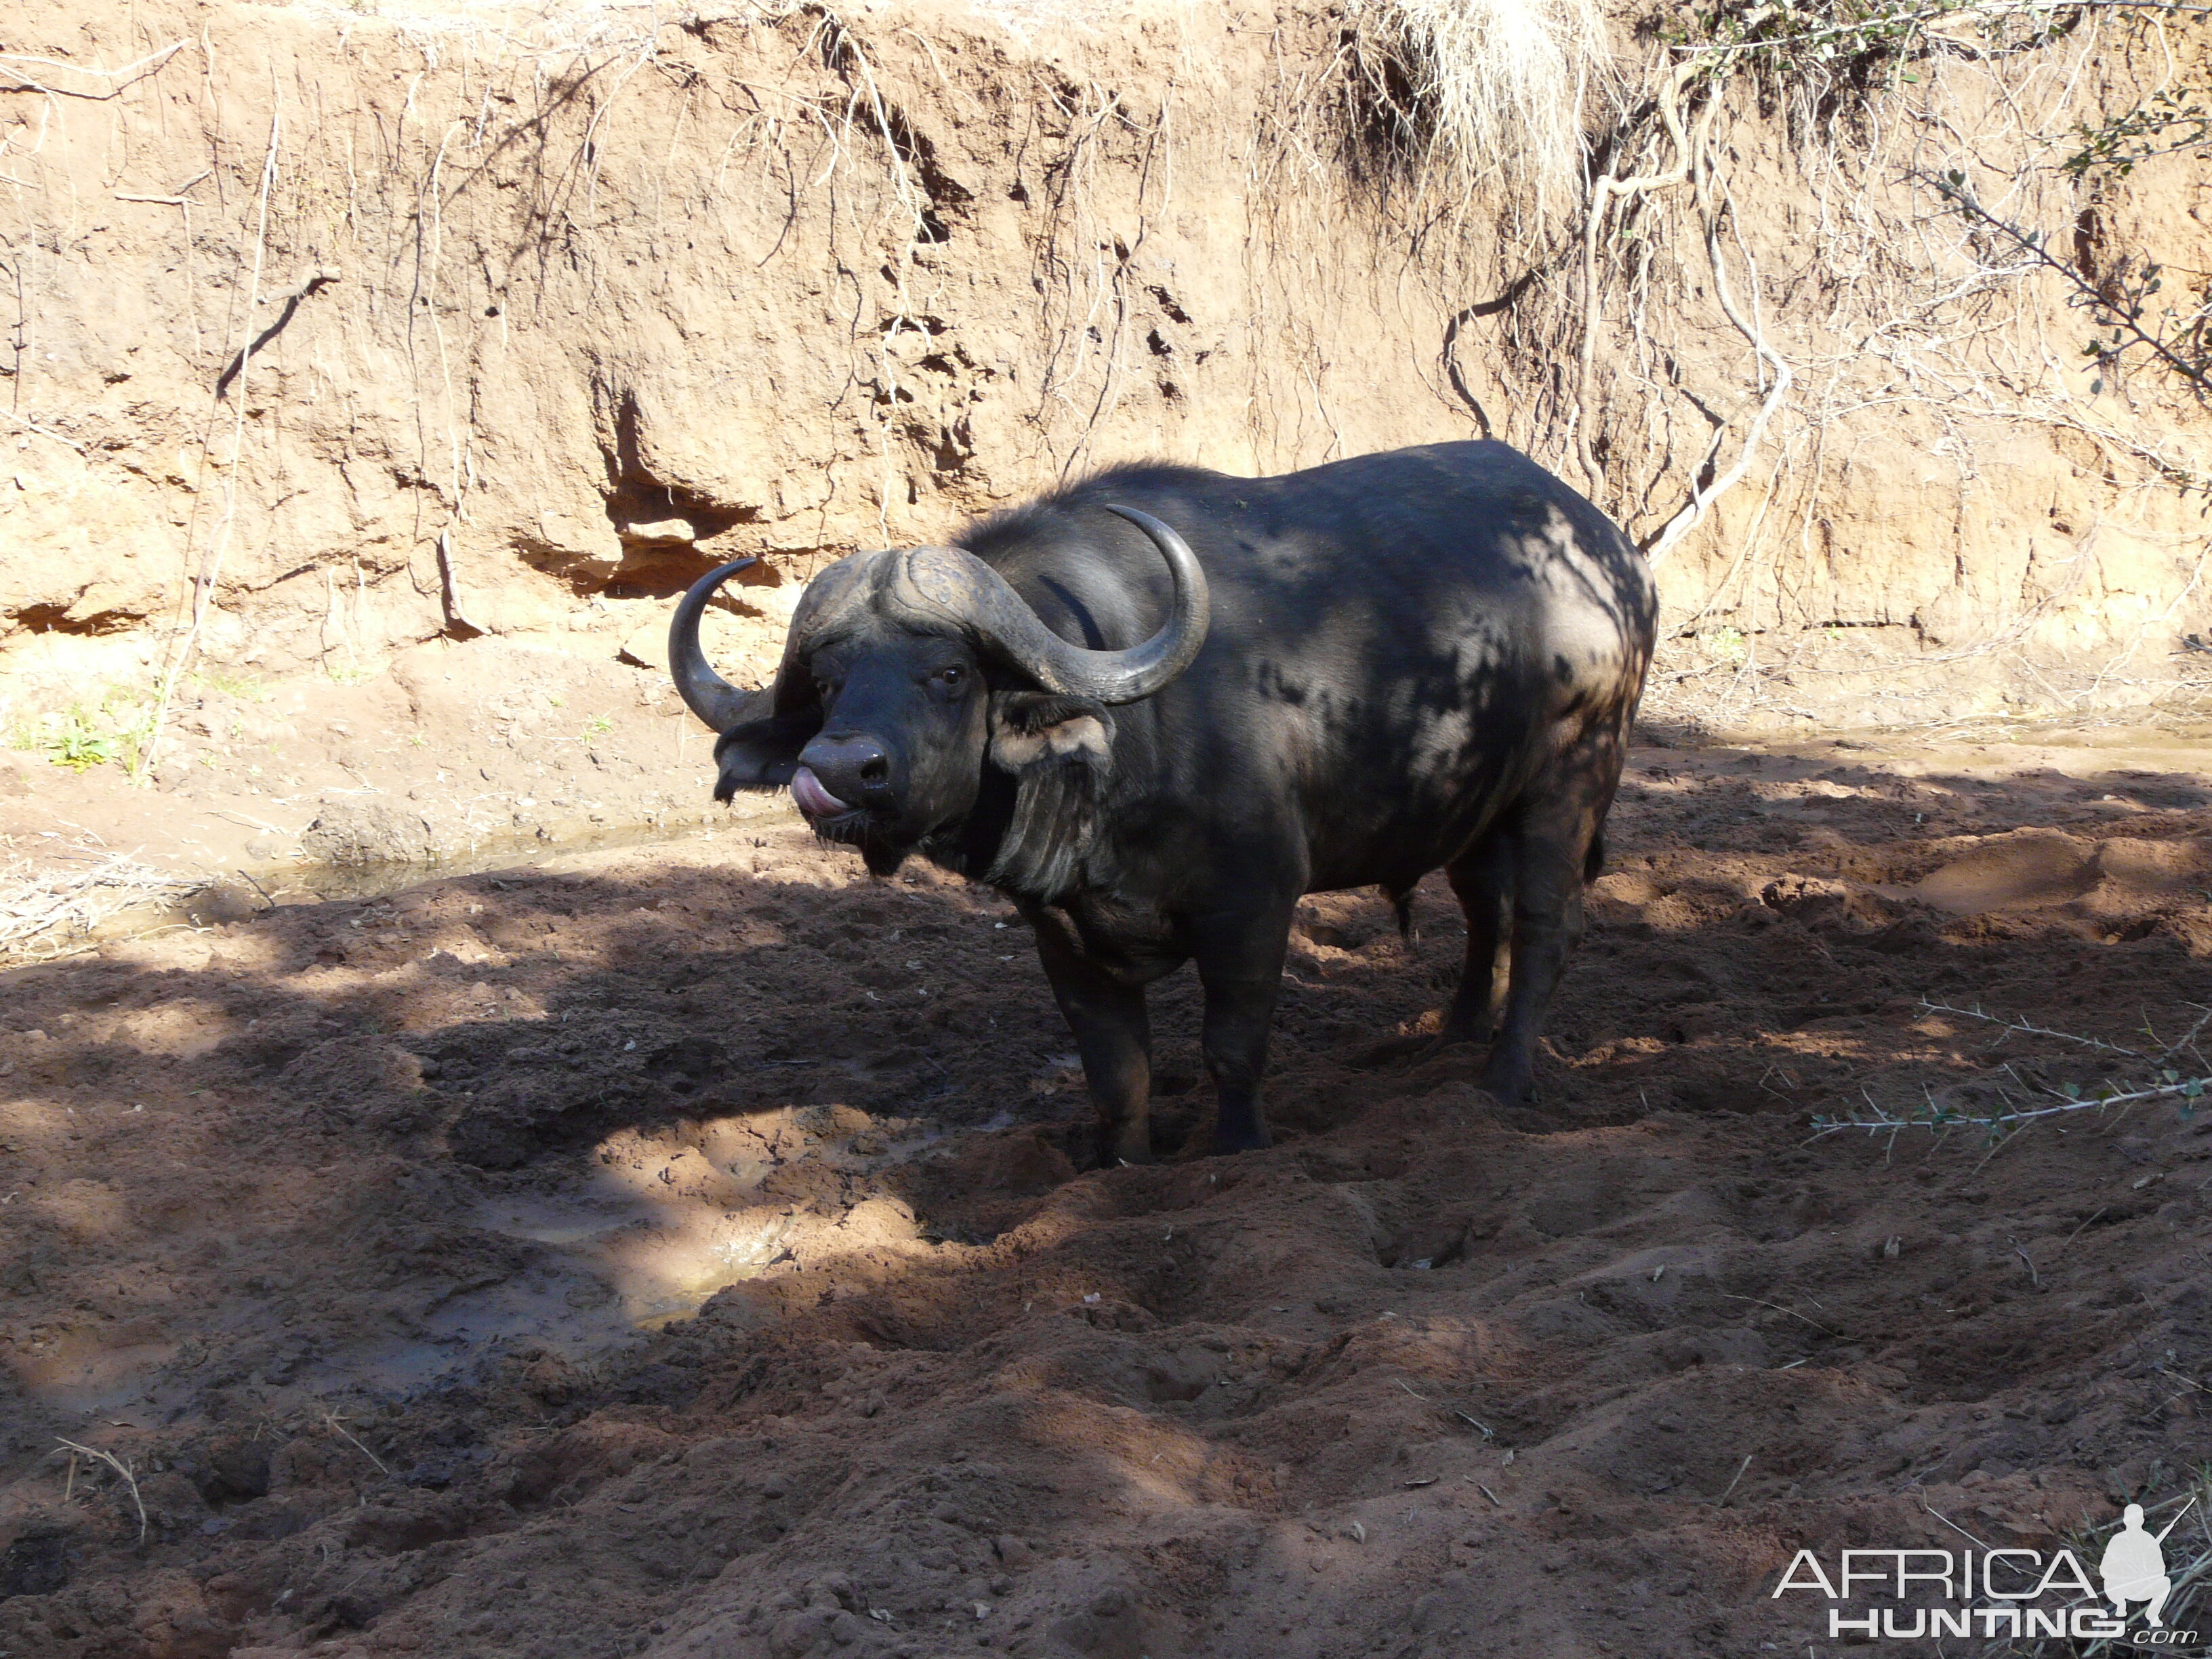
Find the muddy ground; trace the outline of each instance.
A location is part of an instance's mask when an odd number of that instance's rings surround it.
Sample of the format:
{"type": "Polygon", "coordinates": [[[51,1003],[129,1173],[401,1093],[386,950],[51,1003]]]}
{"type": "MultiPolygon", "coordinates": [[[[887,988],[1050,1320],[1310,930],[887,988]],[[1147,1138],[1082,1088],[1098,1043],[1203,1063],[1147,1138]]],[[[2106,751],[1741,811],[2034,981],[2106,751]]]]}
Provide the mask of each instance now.
{"type": "Polygon", "coordinates": [[[2174,1044],[2212,1000],[2212,791],[2197,733],[1954,734],[1771,749],[1640,747],[1529,1109],[1504,1113],[1473,1086],[1479,1055],[1404,1056],[1457,971],[1458,916],[1433,882],[1404,941],[1372,894],[1310,900],[1285,985],[1271,1086],[1277,1148],[1229,1160],[1197,1157],[1209,1112],[1187,975],[1159,988],[1161,1164],[1086,1170],[1079,1075],[1023,929],[995,896],[918,871],[878,884],[777,807],[696,839],[433,881],[375,899],[302,901],[6,975],[0,995],[0,1652],[51,1658],[418,1653],[522,1659],[891,1654],[1383,1656],[1827,1653],[1825,1601],[1768,1594],[1796,1550],[1958,1542],[2041,1549],[2180,1493],[2207,1457],[2212,1138],[2166,1103],[2057,1118],[1994,1146],[1974,1129],[1811,1137],[1815,1116],[1938,1100],[1963,1113],[2203,1063],[2174,1044]],[[1961,1012],[1978,1006],[2118,1048],[2007,1032],[1961,1012]]]}
{"type": "MultiPolygon", "coordinates": [[[[150,765],[134,776],[136,751],[73,769],[33,743],[0,750],[0,894],[10,875],[55,882],[117,855],[205,889],[190,907],[205,920],[265,903],[392,887],[394,866],[424,860],[472,868],[593,840],[656,839],[729,820],[696,785],[696,770],[713,740],[682,708],[664,675],[500,639],[458,648],[442,641],[416,648],[362,676],[196,673],[179,681],[150,765]]],[[[69,929],[18,942],[19,957],[70,946],[69,929]]]]}

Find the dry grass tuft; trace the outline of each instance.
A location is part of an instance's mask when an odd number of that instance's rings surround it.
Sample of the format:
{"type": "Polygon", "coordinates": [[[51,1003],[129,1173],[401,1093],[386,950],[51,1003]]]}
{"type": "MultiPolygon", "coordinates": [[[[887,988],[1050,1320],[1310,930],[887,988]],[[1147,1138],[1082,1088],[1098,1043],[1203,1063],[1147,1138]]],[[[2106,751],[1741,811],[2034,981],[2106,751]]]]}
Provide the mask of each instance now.
{"type": "Polygon", "coordinates": [[[1374,64],[1394,64],[1410,84],[1376,88],[1407,115],[1423,171],[1441,170],[1462,195],[1502,185],[1502,201],[1518,206],[1532,230],[1554,222],[1571,210],[1583,191],[1585,112],[1595,100],[1609,97],[1616,84],[1603,12],[1595,0],[1355,0],[1349,9],[1364,58],[1374,64]]]}
{"type": "Polygon", "coordinates": [[[111,1468],[128,1492],[137,1512],[138,1525],[137,1542],[143,1544],[149,1521],[131,1464],[111,1452],[58,1437],[58,1447],[50,1456],[69,1455],[69,1485],[64,1501],[74,1493],[79,1458],[111,1468]]]}

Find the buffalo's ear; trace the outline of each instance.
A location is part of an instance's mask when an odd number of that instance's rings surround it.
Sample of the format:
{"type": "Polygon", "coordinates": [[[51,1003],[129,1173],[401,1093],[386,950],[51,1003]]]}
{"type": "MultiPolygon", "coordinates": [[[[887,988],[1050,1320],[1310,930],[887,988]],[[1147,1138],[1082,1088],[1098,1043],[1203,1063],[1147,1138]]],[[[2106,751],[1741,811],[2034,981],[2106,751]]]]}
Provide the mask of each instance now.
{"type": "Polygon", "coordinates": [[[1062,896],[1085,872],[1111,775],[1115,722],[1106,705],[1089,699],[1044,692],[996,692],[990,702],[990,762],[1017,778],[1017,798],[1012,817],[987,881],[1050,902],[1062,896]]]}
{"type": "Polygon", "coordinates": [[[734,726],[719,739],[714,750],[719,773],[714,799],[726,802],[740,789],[769,789],[787,786],[797,769],[799,753],[820,728],[823,717],[819,703],[811,703],[796,709],[734,726]]]}

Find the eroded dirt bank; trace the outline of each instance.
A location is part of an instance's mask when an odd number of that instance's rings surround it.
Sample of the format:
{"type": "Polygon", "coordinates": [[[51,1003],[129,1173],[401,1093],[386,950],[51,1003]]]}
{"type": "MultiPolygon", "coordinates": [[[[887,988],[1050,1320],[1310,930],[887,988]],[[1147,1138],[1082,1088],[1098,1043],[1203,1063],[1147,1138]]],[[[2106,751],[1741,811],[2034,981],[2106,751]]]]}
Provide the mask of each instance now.
{"type": "Polygon", "coordinates": [[[1983,1006],[2154,1055],[2207,1001],[2212,787],[2172,734],[2121,750],[1990,742],[1638,751],[1589,939],[1561,1000],[1534,1110],[1505,1115],[1473,1087],[1474,1056],[1378,1057],[1441,1000],[1461,946],[1455,912],[1425,889],[1411,943],[1366,894],[1312,900],[1285,988],[1273,1091],[1279,1147],[1229,1161],[1180,1150],[1208,1115],[1186,982],[1163,988],[1164,1164],[1082,1172],[1080,1087],[1024,933],[991,895],[921,875],[878,884],[775,817],[684,843],[432,883],[380,902],[311,902],[8,975],[0,1018],[1,1649],[40,1656],[1020,1654],[1747,1654],[1826,1646],[1820,1609],[1765,1595],[1795,1549],[1941,1542],[1950,1522],[1991,1542],[2046,1548],[2138,1493],[2157,1502],[2205,1456],[2207,1135],[2162,1106],[2044,1127],[1994,1152],[1972,1133],[1807,1139],[1808,1114],[1938,1092],[1967,1109],[2005,1057],[2018,1085],[2127,1075],[2144,1064],[1929,1008],[1983,1006]],[[62,1440],[125,1460],[146,1518],[112,1472],[62,1440]]]}
{"type": "MultiPolygon", "coordinates": [[[[309,673],[353,684],[440,639],[652,665],[672,593],[727,556],[764,561],[712,614],[718,660],[757,677],[805,578],[855,548],[920,542],[1100,465],[1152,454],[1255,475],[1403,445],[1495,434],[1553,466],[1646,543],[1686,526],[1661,568],[1670,669],[1728,681],[1726,723],[1878,722],[2203,697],[2203,411],[2177,385],[2080,349],[2094,319],[2062,266],[2001,261],[1927,183],[1957,167],[2113,300],[2151,262],[2177,275],[2149,322],[2197,289],[2212,196],[2193,146],[2090,178],[2063,167],[2081,125],[2119,118],[2202,64],[2203,40],[2135,7],[2101,7],[1998,50],[1860,43],[1786,94],[1762,71],[1713,92],[1714,173],[1605,222],[1581,281],[1586,200],[1543,223],[1484,159],[1474,180],[1438,171],[1435,111],[1397,97],[1429,71],[1375,31],[1382,4],[705,4],[38,1],[0,19],[0,240],[14,309],[0,365],[0,736],[34,752],[95,742],[187,761],[198,734],[163,699],[309,673]],[[1716,305],[1732,291],[1757,315],[1752,335],[1716,305]],[[1717,474],[1742,483],[1692,511],[1717,474]]],[[[1652,100],[1679,47],[1644,7],[1595,5],[1560,84],[1573,188],[1679,167],[1652,100]]],[[[1477,55],[1434,70],[1494,88],[1512,67],[1477,55]]],[[[1733,5],[1686,27],[1727,32],[1733,5]]]]}

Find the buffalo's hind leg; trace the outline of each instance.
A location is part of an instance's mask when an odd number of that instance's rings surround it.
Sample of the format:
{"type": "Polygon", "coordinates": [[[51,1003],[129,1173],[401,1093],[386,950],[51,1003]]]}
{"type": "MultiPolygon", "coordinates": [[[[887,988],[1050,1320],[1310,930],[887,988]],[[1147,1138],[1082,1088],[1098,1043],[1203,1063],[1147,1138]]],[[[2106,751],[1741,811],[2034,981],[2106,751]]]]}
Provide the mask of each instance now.
{"type": "Polygon", "coordinates": [[[1036,935],[1041,960],[1057,1002],[1072,1029],[1098,1122],[1098,1154],[1102,1164],[1152,1162],[1149,1120],[1151,1065],[1148,1015],[1144,988],[1111,977],[1083,955],[1062,914],[1040,908],[1029,915],[1036,935]]]}
{"type": "MultiPolygon", "coordinates": [[[[1567,959],[1583,931],[1583,891],[1610,794],[1609,783],[1601,789],[1562,788],[1525,812],[1507,833],[1511,841],[1510,965],[1503,1022],[1486,1065],[1482,1085],[1508,1106],[1526,1104],[1532,1087],[1534,1055],[1544,1018],[1567,959]]],[[[1470,925],[1470,963],[1475,948],[1470,925]]]]}
{"type": "Polygon", "coordinates": [[[1459,986],[1432,1048],[1438,1049],[1462,1042],[1490,1042],[1504,1012],[1510,980],[1510,952],[1512,933],[1513,839],[1510,832],[1493,830],[1474,847],[1447,866],[1447,877],[1463,908],[1468,936],[1466,957],[1459,986]]]}

